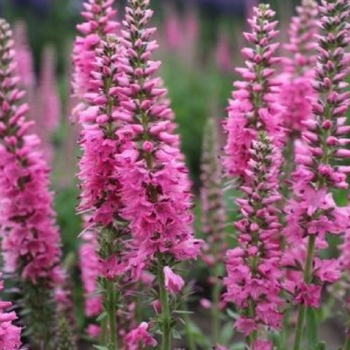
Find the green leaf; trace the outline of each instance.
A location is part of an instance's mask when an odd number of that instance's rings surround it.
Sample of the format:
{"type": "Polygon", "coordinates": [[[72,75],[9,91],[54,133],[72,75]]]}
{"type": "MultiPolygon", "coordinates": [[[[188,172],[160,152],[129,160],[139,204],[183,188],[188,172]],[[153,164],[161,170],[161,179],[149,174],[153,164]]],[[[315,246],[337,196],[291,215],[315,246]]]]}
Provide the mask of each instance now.
{"type": "Polygon", "coordinates": [[[282,340],[281,333],[276,331],[271,333],[271,339],[274,345],[274,349],[282,350],[282,340]]]}
{"type": "Polygon", "coordinates": [[[189,315],[194,313],[192,311],[182,310],[176,310],[172,312],[175,314],[187,314],[189,315]]]}
{"type": "Polygon", "coordinates": [[[308,346],[311,349],[319,349],[318,336],[318,325],[316,313],[314,309],[310,307],[306,309],[306,338],[308,346]]]}
{"type": "Polygon", "coordinates": [[[233,335],[233,326],[232,322],[227,322],[222,328],[219,335],[219,342],[222,344],[229,344],[231,339],[233,335]]]}
{"type": "Polygon", "coordinates": [[[108,350],[108,347],[99,345],[93,345],[94,348],[98,350],[108,350]]]}
{"type": "Polygon", "coordinates": [[[197,344],[202,347],[207,349],[211,348],[211,344],[207,337],[203,333],[199,327],[194,323],[190,321],[187,325],[187,330],[186,332],[190,333],[190,334],[195,342],[197,344]]]}
{"type": "Polygon", "coordinates": [[[235,320],[237,320],[239,318],[239,314],[234,312],[233,310],[229,309],[227,309],[227,313],[229,317],[235,320]]]}
{"type": "Polygon", "coordinates": [[[97,322],[100,322],[108,317],[108,316],[107,312],[102,312],[97,318],[97,320],[96,318],[97,322]]]}
{"type": "Polygon", "coordinates": [[[240,343],[237,343],[231,346],[230,349],[231,350],[245,350],[245,344],[242,342],[238,342],[240,343]]]}
{"type": "Polygon", "coordinates": [[[174,329],[172,329],[171,332],[173,338],[176,339],[182,339],[181,335],[178,330],[174,329]]]}

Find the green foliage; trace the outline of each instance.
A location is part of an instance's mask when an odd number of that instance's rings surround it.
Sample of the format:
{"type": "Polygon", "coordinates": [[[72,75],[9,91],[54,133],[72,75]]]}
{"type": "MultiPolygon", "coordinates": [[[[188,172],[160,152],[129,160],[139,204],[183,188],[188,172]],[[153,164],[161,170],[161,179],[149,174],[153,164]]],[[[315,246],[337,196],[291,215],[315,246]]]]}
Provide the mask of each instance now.
{"type": "Polygon", "coordinates": [[[27,339],[31,349],[35,350],[39,350],[43,349],[48,350],[54,350],[55,348],[54,340],[55,324],[55,304],[53,300],[53,291],[44,286],[41,281],[34,285],[29,281],[24,282],[20,282],[20,289],[22,297],[18,302],[20,309],[19,313],[25,327],[22,334],[27,339]]]}
{"type": "Polygon", "coordinates": [[[76,211],[78,192],[78,188],[61,188],[56,190],[55,197],[55,208],[57,212],[57,218],[58,224],[61,230],[62,241],[65,254],[69,252],[76,251],[80,242],[77,238],[82,229],[81,226],[81,220],[76,211]]]}
{"type": "Polygon", "coordinates": [[[64,315],[60,315],[57,322],[55,338],[55,349],[58,350],[75,350],[77,349],[75,339],[70,325],[67,319],[64,315]]]}
{"type": "Polygon", "coordinates": [[[169,89],[169,93],[176,119],[179,126],[178,131],[181,136],[182,144],[182,149],[186,156],[187,164],[195,184],[198,188],[199,182],[199,173],[201,154],[202,135],[206,120],[210,115],[216,113],[222,117],[224,114],[224,107],[228,96],[231,89],[232,77],[225,77],[221,75],[214,69],[207,67],[194,66],[188,66],[178,58],[167,56],[162,58],[163,62],[161,74],[165,82],[165,86],[169,89]]]}

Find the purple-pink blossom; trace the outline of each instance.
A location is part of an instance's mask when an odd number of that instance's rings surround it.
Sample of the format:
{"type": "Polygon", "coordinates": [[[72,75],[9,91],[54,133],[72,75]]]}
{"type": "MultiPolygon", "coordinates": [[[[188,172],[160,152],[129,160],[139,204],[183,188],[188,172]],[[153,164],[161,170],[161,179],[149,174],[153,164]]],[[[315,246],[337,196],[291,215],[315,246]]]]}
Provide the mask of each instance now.
{"type": "Polygon", "coordinates": [[[237,176],[244,177],[244,173],[250,157],[249,151],[253,140],[257,138],[257,134],[259,130],[265,130],[276,144],[281,141],[281,129],[279,113],[281,109],[280,105],[276,102],[276,87],[281,84],[274,78],[275,68],[272,66],[280,60],[276,56],[276,51],[279,45],[273,41],[278,34],[276,28],[277,22],[273,20],[275,14],[269,7],[262,11],[255,8],[255,15],[252,19],[248,21],[252,29],[252,33],[244,33],[244,38],[253,46],[242,49],[242,53],[247,67],[235,69],[242,76],[242,80],[233,82],[235,89],[232,94],[232,98],[229,102],[228,113],[228,118],[226,122],[225,127],[228,137],[227,142],[225,147],[226,157],[224,161],[227,173],[231,176],[237,176]]]}
{"type": "MultiPolygon", "coordinates": [[[[316,1],[304,0],[301,6],[297,7],[297,16],[292,18],[289,30],[289,42],[284,46],[290,55],[282,60],[282,65],[283,71],[279,76],[281,83],[278,100],[282,107],[281,116],[280,116],[285,136],[285,142],[288,147],[292,148],[295,139],[300,139],[302,131],[306,129],[305,121],[313,118],[312,111],[312,100],[315,99],[315,93],[312,87],[314,80],[314,74],[316,59],[316,44],[314,39],[318,32],[318,10],[316,1]]],[[[293,160],[293,152],[287,155],[293,160]]]]}
{"type": "MultiPolygon", "coordinates": [[[[236,201],[241,216],[234,224],[237,234],[238,247],[227,251],[226,258],[227,276],[224,280],[227,290],[224,300],[234,303],[241,313],[235,324],[235,328],[247,336],[266,326],[275,329],[280,329],[282,317],[281,307],[283,303],[280,295],[282,272],[279,265],[281,256],[279,211],[278,207],[281,197],[279,190],[279,182],[282,160],[281,150],[277,146],[281,145],[280,107],[277,101],[277,82],[273,79],[274,71],[273,64],[280,61],[274,56],[278,46],[272,42],[278,33],[275,29],[277,22],[273,21],[274,13],[266,4],[254,9],[255,16],[249,22],[252,28],[252,33],[245,33],[245,38],[255,47],[243,49],[242,53],[246,61],[246,67],[238,70],[244,80],[235,83],[236,90],[228,108],[228,119],[225,127],[228,133],[225,164],[229,176],[238,176],[241,181],[239,189],[242,194],[236,201]]],[[[255,335],[250,338],[249,346],[254,347],[255,335]]]]}
{"type": "MultiPolygon", "coordinates": [[[[15,311],[9,312],[5,311],[11,306],[12,303],[0,300],[0,348],[3,350],[18,350],[21,346],[21,328],[13,324],[13,323],[17,318],[15,311]]],[[[1,279],[0,284],[0,291],[4,290],[3,289],[3,282],[1,279]]],[[[0,274],[0,278],[3,276],[0,274]]]]}
{"type": "Polygon", "coordinates": [[[119,113],[127,123],[117,131],[117,136],[123,138],[123,143],[129,145],[118,155],[118,174],[120,175],[121,191],[124,207],[120,214],[129,224],[135,249],[134,256],[129,262],[135,267],[137,276],[154,259],[157,253],[170,254],[178,260],[195,259],[199,252],[199,241],[194,239],[191,225],[193,219],[190,210],[192,203],[188,173],[179,146],[179,138],[174,132],[173,114],[165,97],[166,93],[159,78],[154,77],[161,63],[152,60],[152,52],[159,46],[152,38],[155,28],[147,28],[147,24],[152,15],[148,0],[140,1],[131,0],[126,10],[121,50],[120,66],[122,71],[118,90],[122,109],[119,113]]]}
{"type": "Polygon", "coordinates": [[[83,4],[84,10],[81,15],[86,19],[84,23],[78,25],[77,28],[80,31],[82,36],[78,36],[75,41],[72,55],[74,68],[72,85],[74,94],[81,98],[85,93],[90,91],[91,87],[91,73],[94,69],[95,55],[95,50],[98,46],[101,39],[105,39],[107,35],[115,33],[119,23],[115,22],[116,10],[113,9],[114,0],[107,0],[102,2],[97,0],[88,0],[83,4]]]}
{"type": "Polygon", "coordinates": [[[279,222],[277,204],[281,197],[279,193],[279,177],[281,162],[281,155],[277,149],[266,136],[259,134],[259,140],[251,142],[250,159],[245,173],[244,182],[240,188],[244,196],[236,200],[240,210],[241,218],[234,223],[237,233],[238,247],[228,250],[226,267],[228,276],[223,280],[228,290],[225,295],[226,300],[234,303],[246,316],[240,316],[234,326],[247,336],[261,325],[265,325],[277,330],[281,325],[282,314],[280,308],[282,304],[282,300],[280,296],[282,272],[280,268],[281,251],[279,233],[282,226],[279,222]]]}
{"type": "Polygon", "coordinates": [[[165,286],[166,290],[172,294],[176,294],[180,292],[182,289],[184,285],[184,281],[180,275],[175,274],[169,266],[165,266],[163,269],[164,276],[165,280],[165,286]]]}
{"type": "Polygon", "coordinates": [[[55,214],[52,207],[53,203],[52,194],[49,190],[49,169],[39,148],[40,142],[37,136],[28,132],[33,123],[26,121],[27,105],[21,102],[24,92],[17,87],[18,81],[14,59],[14,53],[9,28],[5,21],[1,21],[0,26],[0,55],[2,63],[2,68],[0,72],[0,141],[0,171],[1,213],[0,217],[3,235],[2,246],[6,270],[13,272],[18,272],[24,280],[29,280],[35,284],[42,280],[51,288],[62,276],[58,266],[61,255],[59,232],[55,222],[55,214]]]}
{"type": "MultiPolygon", "coordinates": [[[[350,154],[345,147],[349,142],[345,134],[349,132],[350,128],[346,123],[346,112],[350,102],[349,93],[346,89],[347,85],[343,81],[350,71],[349,65],[350,55],[345,50],[349,43],[350,26],[346,21],[350,13],[349,3],[344,0],[340,0],[333,4],[323,1],[319,8],[320,14],[317,64],[315,66],[315,79],[313,86],[318,99],[311,99],[313,118],[305,121],[305,128],[301,135],[303,143],[299,145],[296,154],[296,170],[291,174],[292,184],[292,196],[285,207],[286,219],[286,226],[283,231],[286,238],[288,248],[293,254],[300,255],[293,247],[299,246],[301,250],[307,251],[304,245],[308,244],[308,251],[313,248],[311,258],[313,263],[308,267],[304,260],[298,263],[298,258],[294,259],[293,269],[304,275],[295,286],[294,302],[317,308],[323,284],[335,282],[340,276],[340,264],[333,260],[320,260],[317,256],[320,249],[328,248],[327,234],[339,235],[349,231],[349,224],[350,212],[348,207],[339,207],[333,198],[332,189],[339,188],[343,189],[349,187],[346,181],[348,168],[342,164],[343,158],[349,158],[350,154]]],[[[296,280],[290,282],[287,277],[286,285],[292,286],[296,280]]]]}
{"type": "Polygon", "coordinates": [[[153,347],[157,346],[157,342],[150,334],[148,330],[150,325],[146,322],[142,322],[139,326],[132,330],[125,336],[124,341],[124,350],[140,350],[145,349],[149,347],[153,347]]]}

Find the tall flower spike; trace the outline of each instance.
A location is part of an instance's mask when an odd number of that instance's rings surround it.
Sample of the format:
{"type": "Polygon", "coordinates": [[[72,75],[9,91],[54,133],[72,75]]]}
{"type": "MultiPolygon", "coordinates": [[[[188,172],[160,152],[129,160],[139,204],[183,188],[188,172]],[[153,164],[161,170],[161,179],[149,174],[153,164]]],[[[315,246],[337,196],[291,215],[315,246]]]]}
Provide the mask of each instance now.
{"type": "Polygon", "coordinates": [[[287,227],[283,230],[289,245],[305,247],[305,258],[301,267],[296,267],[300,270],[300,278],[290,290],[296,303],[300,304],[299,309],[298,324],[294,346],[294,350],[299,350],[301,341],[305,307],[318,307],[321,289],[325,282],[331,283],[337,280],[340,276],[338,262],[318,259],[318,250],[328,247],[326,233],[338,235],[349,230],[349,209],[344,207],[338,207],[333,199],[331,190],[335,188],[348,188],[346,177],[350,170],[349,166],[342,166],[341,161],[350,157],[350,151],[344,148],[350,141],[343,136],[350,131],[350,126],[346,125],[346,112],[350,103],[349,92],[345,90],[348,84],[344,82],[349,74],[350,55],[346,51],[350,41],[350,26],[348,22],[350,13],[350,3],[345,0],[323,0],[319,6],[320,16],[320,33],[318,41],[318,56],[315,72],[315,79],[314,88],[317,94],[317,100],[312,102],[314,120],[305,121],[306,129],[302,135],[305,144],[296,159],[297,167],[292,175],[293,183],[293,197],[286,208],[287,227]]]}
{"type": "Polygon", "coordinates": [[[119,104],[117,90],[119,84],[117,80],[118,70],[118,44],[115,37],[110,36],[107,41],[102,41],[100,47],[96,51],[96,61],[93,66],[92,74],[94,78],[90,80],[90,85],[94,87],[96,91],[85,94],[85,99],[89,106],[80,114],[79,118],[83,127],[80,143],[83,153],[79,166],[80,170],[78,176],[81,182],[81,191],[79,210],[83,212],[91,212],[90,222],[97,226],[105,227],[116,224],[121,206],[119,191],[120,184],[115,168],[115,156],[122,144],[115,134],[121,121],[118,114],[119,104]]]}
{"type": "Polygon", "coordinates": [[[17,21],[14,25],[13,35],[14,41],[14,48],[16,53],[15,60],[17,64],[18,74],[21,80],[21,84],[28,90],[32,89],[35,85],[35,77],[34,70],[32,53],[28,41],[27,34],[28,32],[26,24],[24,21],[17,21]]]}
{"type": "Polygon", "coordinates": [[[230,41],[229,41],[227,36],[221,31],[219,34],[216,45],[214,53],[215,61],[218,68],[223,72],[231,73],[233,70],[232,53],[231,55],[230,41]]]}
{"type": "Polygon", "coordinates": [[[244,37],[249,43],[253,45],[253,48],[243,48],[242,53],[246,61],[246,67],[236,69],[243,79],[234,83],[235,90],[232,94],[232,98],[229,102],[228,113],[229,116],[225,127],[228,134],[228,140],[225,149],[227,156],[225,163],[226,169],[230,175],[243,177],[250,155],[250,147],[252,140],[256,139],[258,130],[266,130],[271,137],[273,137],[275,143],[279,142],[280,136],[278,112],[280,107],[275,103],[276,82],[273,76],[275,71],[273,66],[279,59],[274,56],[279,44],[272,42],[278,33],[275,29],[277,22],[273,20],[275,14],[268,5],[262,5],[258,8],[254,8],[255,15],[252,20],[248,21],[252,29],[252,33],[244,33],[244,37]]]}
{"type": "MultiPolygon", "coordinates": [[[[21,346],[21,339],[20,341],[21,333],[21,328],[20,328],[12,323],[17,319],[15,312],[6,312],[5,310],[11,306],[11,303],[0,300],[0,348],[3,350],[18,350],[21,346]]],[[[0,291],[4,290],[3,289],[3,283],[2,279],[0,281],[0,291]]],[[[2,274],[0,274],[0,279],[2,278],[2,274]]],[[[1,21],[0,24],[1,27],[1,21]]]]}
{"type": "Polygon", "coordinates": [[[145,28],[153,13],[149,8],[149,0],[130,0],[126,12],[123,34],[124,51],[121,60],[121,67],[125,74],[120,80],[121,103],[128,124],[117,133],[129,138],[129,147],[120,155],[121,192],[125,206],[121,215],[130,223],[130,227],[137,250],[134,265],[139,273],[147,265],[157,257],[158,253],[168,254],[178,260],[185,260],[195,258],[199,251],[199,242],[193,238],[191,225],[192,217],[190,210],[192,203],[187,172],[179,146],[179,138],[174,133],[173,113],[164,97],[166,91],[161,85],[161,80],[153,77],[161,63],[150,60],[152,53],[157,47],[157,42],[150,40],[155,28],[145,28]]]}
{"type": "Polygon", "coordinates": [[[37,124],[36,131],[42,141],[46,158],[50,163],[52,160],[54,151],[52,141],[53,134],[59,125],[61,113],[61,107],[60,100],[56,85],[56,75],[55,70],[56,66],[55,53],[53,47],[46,47],[43,52],[41,64],[42,67],[40,76],[39,85],[36,93],[37,115],[35,120],[37,124]]]}
{"type": "Polygon", "coordinates": [[[280,282],[282,273],[279,266],[281,254],[279,233],[281,226],[278,221],[278,215],[277,204],[280,199],[278,178],[281,164],[281,156],[279,151],[272,143],[265,133],[261,132],[258,136],[258,140],[252,142],[250,157],[245,174],[245,183],[239,188],[245,195],[241,198],[237,199],[236,203],[240,207],[241,219],[235,223],[235,227],[238,232],[238,247],[227,252],[227,276],[224,281],[227,288],[226,300],[234,303],[241,312],[241,317],[235,322],[235,327],[247,337],[248,345],[253,349],[260,349],[258,345],[263,340],[257,340],[257,334],[264,329],[263,325],[273,329],[280,328],[282,315],[280,309],[282,302],[280,295],[281,289],[280,282]]]}
{"type": "MultiPolygon", "coordinates": [[[[344,81],[348,80],[344,77],[341,83],[342,91],[336,91],[334,95],[336,105],[334,106],[335,110],[343,109],[343,115],[335,115],[338,119],[338,121],[334,121],[330,127],[338,139],[337,145],[346,145],[350,143],[349,138],[342,139],[339,137],[344,136],[350,132],[350,126],[344,125],[347,119],[346,117],[346,110],[349,105],[349,92],[343,89],[347,87],[344,81]]],[[[329,38],[337,41],[344,49],[337,52],[328,58],[335,58],[339,59],[336,66],[338,69],[338,74],[342,71],[348,78],[350,71],[349,65],[350,59],[350,55],[346,51],[346,46],[349,47],[350,37],[350,27],[348,23],[342,24],[343,28],[342,36],[334,36],[334,38],[329,38]]],[[[340,248],[341,253],[339,258],[342,271],[343,272],[348,283],[350,276],[349,272],[350,264],[350,255],[349,251],[350,243],[350,228],[346,228],[343,243],[340,248]]],[[[344,2],[342,5],[345,10],[344,17],[340,17],[339,19],[346,23],[345,17],[349,22],[350,10],[350,6],[344,2]]],[[[350,346],[350,337],[349,326],[347,330],[346,344],[343,349],[348,349],[350,346]]],[[[350,166],[341,166],[337,169],[343,172],[350,173],[350,166]]],[[[327,47],[325,47],[326,42],[324,42],[322,47],[321,54],[325,56],[327,47]]],[[[345,157],[346,155],[347,149],[337,151],[342,152],[345,157]]],[[[347,302],[348,316],[349,314],[349,300],[347,302]]],[[[323,108],[324,112],[328,106],[324,106],[323,108]]],[[[335,3],[334,6],[339,6],[340,4],[335,3]]],[[[318,108],[322,103],[320,100],[318,106],[318,108]]],[[[324,56],[324,62],[328,62],[324,56]]],[[[331,18],[328,23],[331,24],[331,18]]],[[[321,85],[317,87],[320,89],[321,85]]]]}
{"type": "MultiPolygon", "coordinates": [[[[161,63],[151,60],[152,52],[159,46],[151,38],[156,29],[146,27],[153,13],[149,8],[150,0],[129,0],[124,22],[123,39],[123,50],[120,62],[123,74],[119,79],[122,114],[127,124],[116,133],[124,138],[128,146],[120,155],[118,169],[122,186],[121,191],[124,207],[121,215],[129,223],[134,249],[134,257],[129,260],[131,268],[133,268],[135,277],[141,276],[142,271],[150,269],[157,272],[157,278],[161,308],[160,325],[162,329],[162,349],[167,350],[171,348],[170,336],[173,315],[169,305],[170,297],[167,289],[165,272],[170,271],[164,267],[172,269],[177,262],[196,258],[199,253],[200,242],[193,237],[191,208],[192,204],[187,170],[184,163],[184,158],[180,151],[179,137],[174,134],[173,114],[165,97],[166,91],[162,86],[161,80],[154,77],[161,63]]],[[[178,275],[176,280],[178,292],[182,285],[178,275]]]]}
{"type": "Polygon", "coordinates": [[[201,175],[202,187],[200,192],[201,202],[201,216],[202,230],[206,243],[203,247],[202,252],[202,260],[208,265],[210,272],[210,282],[212,285],[212,296],[211,301],[213,342],[215,345],[218,341],[220,321],[220,299],[222,287],[222,283],[220,279],[224,271],[224,259],[227,248],[225,240],[226,209],[223,197],[223,191],[222,176],[223,171],[220,159],[220,148],[218,134],[218,124],[216,118],[210,117],[207,122],[204,133],[202,149],[202,156],[201,175]]]}
{"type": "Polygon", "coordinates": [[[245,334],[247,346],[255,350],[273,347],[266,339],[265,328],[279,329],[281,318],[280,306],[282,302],[279,296],[281,272],[279,268],[279,261],[281,256],[279,231],[282,226],[279,222],[277,204],[281,197],[279,193],[279,180],[281,161],[280,147],[282,142],[282,134],[280,126],[280,116],[281,108],[277,101],[277,82],[273,77],[275,71],[273,65],[280,60],[274,56],[279,44],[271,43],[278,33],[275,29],[277,22],[273,21],[274,13],[268,5],[263,4],[254,9],[255,17],[249,21],[253,33],[244,33],[245,38],[254,45],[254,49],[246,48],[241,51],[246,61],[246,68],[238,69],[244,80],[233,84],[238,89],[233,92],[228,111],[228,119],[226,125],[228,140],[225,148],[226,154],[224,165],[229,176],[238,176],[241,181],[240,191],[245,195],[236,201],[242,216],[234,225],[238,233],[238,247],[227,252],[227,276],[225,283],[227,287],[226,300],[236,304],[242,314],[235,324],[237,329],[245,334]]]}
{"type": "MultiPolygon", "coordinates": [[[[209,118],[205,127],[202,150],[202,164],[201,168],[202,172],[201,177],[202,184],[201,195],[202,216],[201,217],[202,230],[208,243],[207,247],[212,254],[208,258],[207,263],[211,266],[215,266],[215,261],[223,262],[223,253],[226,249],[224,242],[225,238],[226,211],[223,197],[222,180],[223,170],[220,160],[220,156],[217,123],[215,118],[209,118]]],[[[206,250],[203,251],[205,255],[206,250]]]]}
{"type": "Polygon", "coordinates": [[[87,92],[92,88],[90,83],[91,79],[91,73],[94,69],[95,51],[101,39],[105,39],[108,34],[114,34],[119,24],[114,19],[116,15],[116,11],[112,7],[115,1],[113,0],[88,0],[83,4],[84,10],[82,14],[86,22],[78,25],[77,29],[81,32],[83,36],[77,37],[73,49],[73,61],[74,67],[72,88],[73,86],[73,94],[81,98],[87,92]]]}
{"type": "Polygon", "coordinates": [[[297,16],[293,17],[289,28],[289,43],[284,45],[285,49],[290,53],[291,57],[284,59],[284,69],[289,73],[300,75],[305,75],[313,71],[316,61],[316,51],[317,45],[315,42],[315,38],[318,33],[318,27],[317,23],[318,17],[318,3],[314,0],[303,0],[301,6],[297,6],[297,16]]]}
{"type": "Polygon", "coordinates": [[[29,107],[21,102],[24,92],[17,87],[19,80],[16,74],[16,65],[14,59],[13,43],[9,26],[5,21],[0,20],[0,57],[1,63],[0,80],[0,189],[2,240],[2,247],[6,270],[18,274],[20,279],[26,307],[31,309],[30,322],[26,324],[27,331],[34,329],[33,346],[46,346],[48,350],[51,337],[49,325],[53,315],[49,302],[54,285],[61,280],[61,272],[58,266],[61,254],[59,233],[55,223],[55,216],[52,206],[52,195],[49,191],[49,170],[38,147],[40,142],[36,135],[27,133],[32,124],[24,119],[29,107]]]}
{"type": "Polygon", "coordinates": [[[303,0],[302,5],[297,8],[298,16],[292,18],[289,31],[290,42],[284,46],[290,52],[291,57],[285,58],[283,62],[283,72],[279,77],[282,83],[280,88],[279,99],[280,104],[284,107],[281,116],[286,138],[285,139],[287,150],[290,154],[286,154],[289,163],[294,163],[294,141],[301,138],[301,131],[305,130],[305,121],[312,118],[312,110],[311,101],[316,97],[312,87],[315,73],[316,53],[316,44],[314,39],[318,33],[318,4],[313,0],[303,0]]]}
{"type": "Polygon", "coordinates": [[[109,325],[107,338],[105,344],[114,349],[116,345],[116,305],[120,305],[123,290],[122,284],[128,269],[127,249],[126,243],[130,238],[124,222],[121,218],[121,212],[123,205],[120,193],[121,188],[120,177],[117,170],[117,156],[125,149],[126,145],[116,134],[123,122],[120,111],[120,103],[118,94],[119,58],[119,47],[115,36],[110,34],[100,44],[95,53],[96,57],[89,84],[94,88],[83,96],[88,106],[80,114],[78,119],[82,124],[82,130],[80,143],[83,153],[79,166],[80,170],[78,176],[81,182],[81,198],[79,209],[90,216],[88,228],[96,232],[98,263],[98,274],[102,296],[102,303],[104,311],[108,314],[109,325]]]}

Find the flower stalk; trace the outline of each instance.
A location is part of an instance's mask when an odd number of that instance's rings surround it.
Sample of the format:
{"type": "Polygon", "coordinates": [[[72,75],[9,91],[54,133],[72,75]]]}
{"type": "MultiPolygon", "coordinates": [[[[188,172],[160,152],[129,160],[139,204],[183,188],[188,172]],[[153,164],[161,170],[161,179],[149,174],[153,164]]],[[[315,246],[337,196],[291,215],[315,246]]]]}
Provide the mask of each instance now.
{"type": "MultiPolygon", "coordinates": [[[[314,257],[315,250],[316,236],[311,234],[308,239],[308,243],[306,261],[304,272],[304,281],[306,284],[310,284],[312,276],[312,264],[314,257]]],[[[304,327],[304,322],[306,310],[306,306],[301,303],[298,307],[298,315],[294,341],[293,350],[300,350],[301,343],[304,327]]]]}
{"type": "Polygon", "coordinates": [[[162,341],[161,350],[171,350],[171,316],[169,302],[169,295],[167,290],[165,286],[165,276],[163,266],[164,268],[160,255],[158,258],[158,264],[157,268],[158,272],[159,290],[159,294],[161,306],[161,319],[162,337],[162,341]]]}

